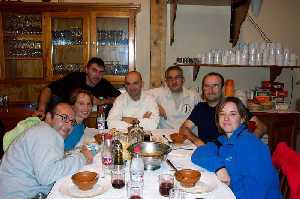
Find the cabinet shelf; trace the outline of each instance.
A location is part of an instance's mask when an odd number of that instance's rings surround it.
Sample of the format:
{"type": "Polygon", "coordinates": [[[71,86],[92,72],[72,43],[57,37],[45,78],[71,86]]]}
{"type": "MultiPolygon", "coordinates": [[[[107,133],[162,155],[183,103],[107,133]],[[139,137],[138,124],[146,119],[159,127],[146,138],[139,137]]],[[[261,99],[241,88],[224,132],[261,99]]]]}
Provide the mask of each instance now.
{"type": "Polygon", "coordinates": [[[43,57],[5,57],[5,60],[39,60],[43,59],[43,57]]]}
{"type": "Polygon", "coordinates": [[[74,45],[53,45],[53,47],[57,49],[64,48],[79,48],[83,47],[83,44],[78,44],[74,45]]]}
{"type": "Polygon", "coordinates": [[[44,39],[42,37],[42,33],[40,34],[22,34],[8,33],[4,33],[4,37],[7,39],[14,40],[40,40],[44,39]]]}
{"type": "Polygon", "coordinates": [[[113,45],[115,46],[111,45],[113,46],[106,45],[102,46],[103,45],[97,45],[97,48],[128,48],[128,45],[113,45]]]}
{"type": "Polygon", "coordinates": [[[276,77],[281,74],[282,69],[289,69],[293,70],[295,68],[300,68],[300,66],[287,66],[269,65],[231,65],[213,64],[174,64],[177,66],[192,66],[193,68],[193,81],[195,81],[197,77],[200,67],[220,67],[229,68],[233,67],[238,68],[269,68],[270,70],[270,79],[271,81],[275,81],[276,77]]]}

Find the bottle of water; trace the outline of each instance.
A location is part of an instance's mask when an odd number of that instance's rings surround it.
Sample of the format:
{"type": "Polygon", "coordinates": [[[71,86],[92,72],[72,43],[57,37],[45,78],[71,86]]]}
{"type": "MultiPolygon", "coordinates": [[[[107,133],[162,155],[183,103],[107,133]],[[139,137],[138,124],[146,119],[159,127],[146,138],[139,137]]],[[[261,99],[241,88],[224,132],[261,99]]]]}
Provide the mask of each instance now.
{"type": "Polygon", "coordinates": [[[138,144],[134,149],[134,155],[131,161],[130,170],[130,178],[131,182],[132,182],[144,185],[144,163],[142,158],[140,154],[141,152],[141,148],[138,144]]]}
{"type": "Polygon", "coordinates": [[[112,135],[108,133],[104,134],[104,143],[102,153],[102,164],[105,171],[103,172],[107,173],[107,172],[111,167],[113,163],[112,148],[112,135]]]}
{"type": "Polygon", "coordinates": [[[98,106],[98,112],[96,122],[97,120],[97,129],[100,130],[104,130],[105,128],[105,114],[104,107],[105,106],[102,105],[98,106]]]}

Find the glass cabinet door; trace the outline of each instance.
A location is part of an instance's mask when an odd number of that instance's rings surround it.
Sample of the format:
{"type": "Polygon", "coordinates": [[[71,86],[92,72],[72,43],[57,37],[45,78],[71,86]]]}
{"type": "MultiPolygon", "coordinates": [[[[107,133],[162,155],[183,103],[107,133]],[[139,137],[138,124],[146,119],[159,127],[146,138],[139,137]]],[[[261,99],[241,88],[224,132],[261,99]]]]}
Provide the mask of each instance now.
{"type": "Polygon", "coordinates": [[[71,72],[78,71],[82,71],[86,60],[84,54],[85,56],[85,47],[86,41],[84,38],[84,17],[79,17],[81,16],[76,17],[52,16],[51,19],[51,50],[52,54],[51,59],[53,74],[54,77],[58,77],[63,76],[71,72]]]}
{"type": "Polygon", "coordinates": [[[26,78],[37,79],[42,79],[44,75],[43,55],[42,22],[42,18],[40,14],[31,14],[9,13],[5,13],[2,17],[3,31],[4,59],[4,69],[5,79],[22,79],[26,78]]]}
{"type": "MultiPolygon", "coordinates": [[[[128,38],[129,32],[129,18],[105,17],[96,17],[96,41],[95,56],[99,57],[104,60],[106,67],[106,75],[122,76],[127,74],[129,69],[129,42],[128,38]]],[[[93,49],[90,50],[93,52],[93,49]]]]}

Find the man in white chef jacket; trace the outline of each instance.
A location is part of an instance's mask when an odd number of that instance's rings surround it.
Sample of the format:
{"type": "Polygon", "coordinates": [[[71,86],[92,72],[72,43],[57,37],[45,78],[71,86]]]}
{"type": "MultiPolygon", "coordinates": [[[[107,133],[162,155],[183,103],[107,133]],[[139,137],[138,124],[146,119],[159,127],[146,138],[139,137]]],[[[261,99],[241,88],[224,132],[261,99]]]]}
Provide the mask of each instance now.
{"type": "Polygon", "coordinates": [[[136,71],[132,71],[128,73],[125,79],[126,92],[117,97],[114,103],[112,108],[109,113],[107,120],[108,128],[126,129],[133,124],[139,121],[140,126],[144,128],[145,130],[149,130],[156,129],[158,125],[159,119],[159,114],[158,107],[156,103],[154,98],[149,94],[143,91],[143,83],[142,78],[140,73],[136,71]]]}

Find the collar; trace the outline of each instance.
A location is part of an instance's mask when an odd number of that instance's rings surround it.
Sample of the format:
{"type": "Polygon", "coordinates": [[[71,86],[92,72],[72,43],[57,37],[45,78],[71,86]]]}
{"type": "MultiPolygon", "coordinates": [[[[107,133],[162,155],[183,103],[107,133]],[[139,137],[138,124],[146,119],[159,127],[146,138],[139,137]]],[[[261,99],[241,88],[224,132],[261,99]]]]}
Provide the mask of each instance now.
{"type": "Polygon", "coordinates": [[[241,126],[237,128],[228,139],[226,136],[227,135],[223,135],[218,138],[218,141],[222,143],[223,145],[228,144],[235,144],[237,141],[239,136],[243,133],[245,129],[247,129],[246,123],[245,125],[244,123],[240,125],[241,126]]]}

